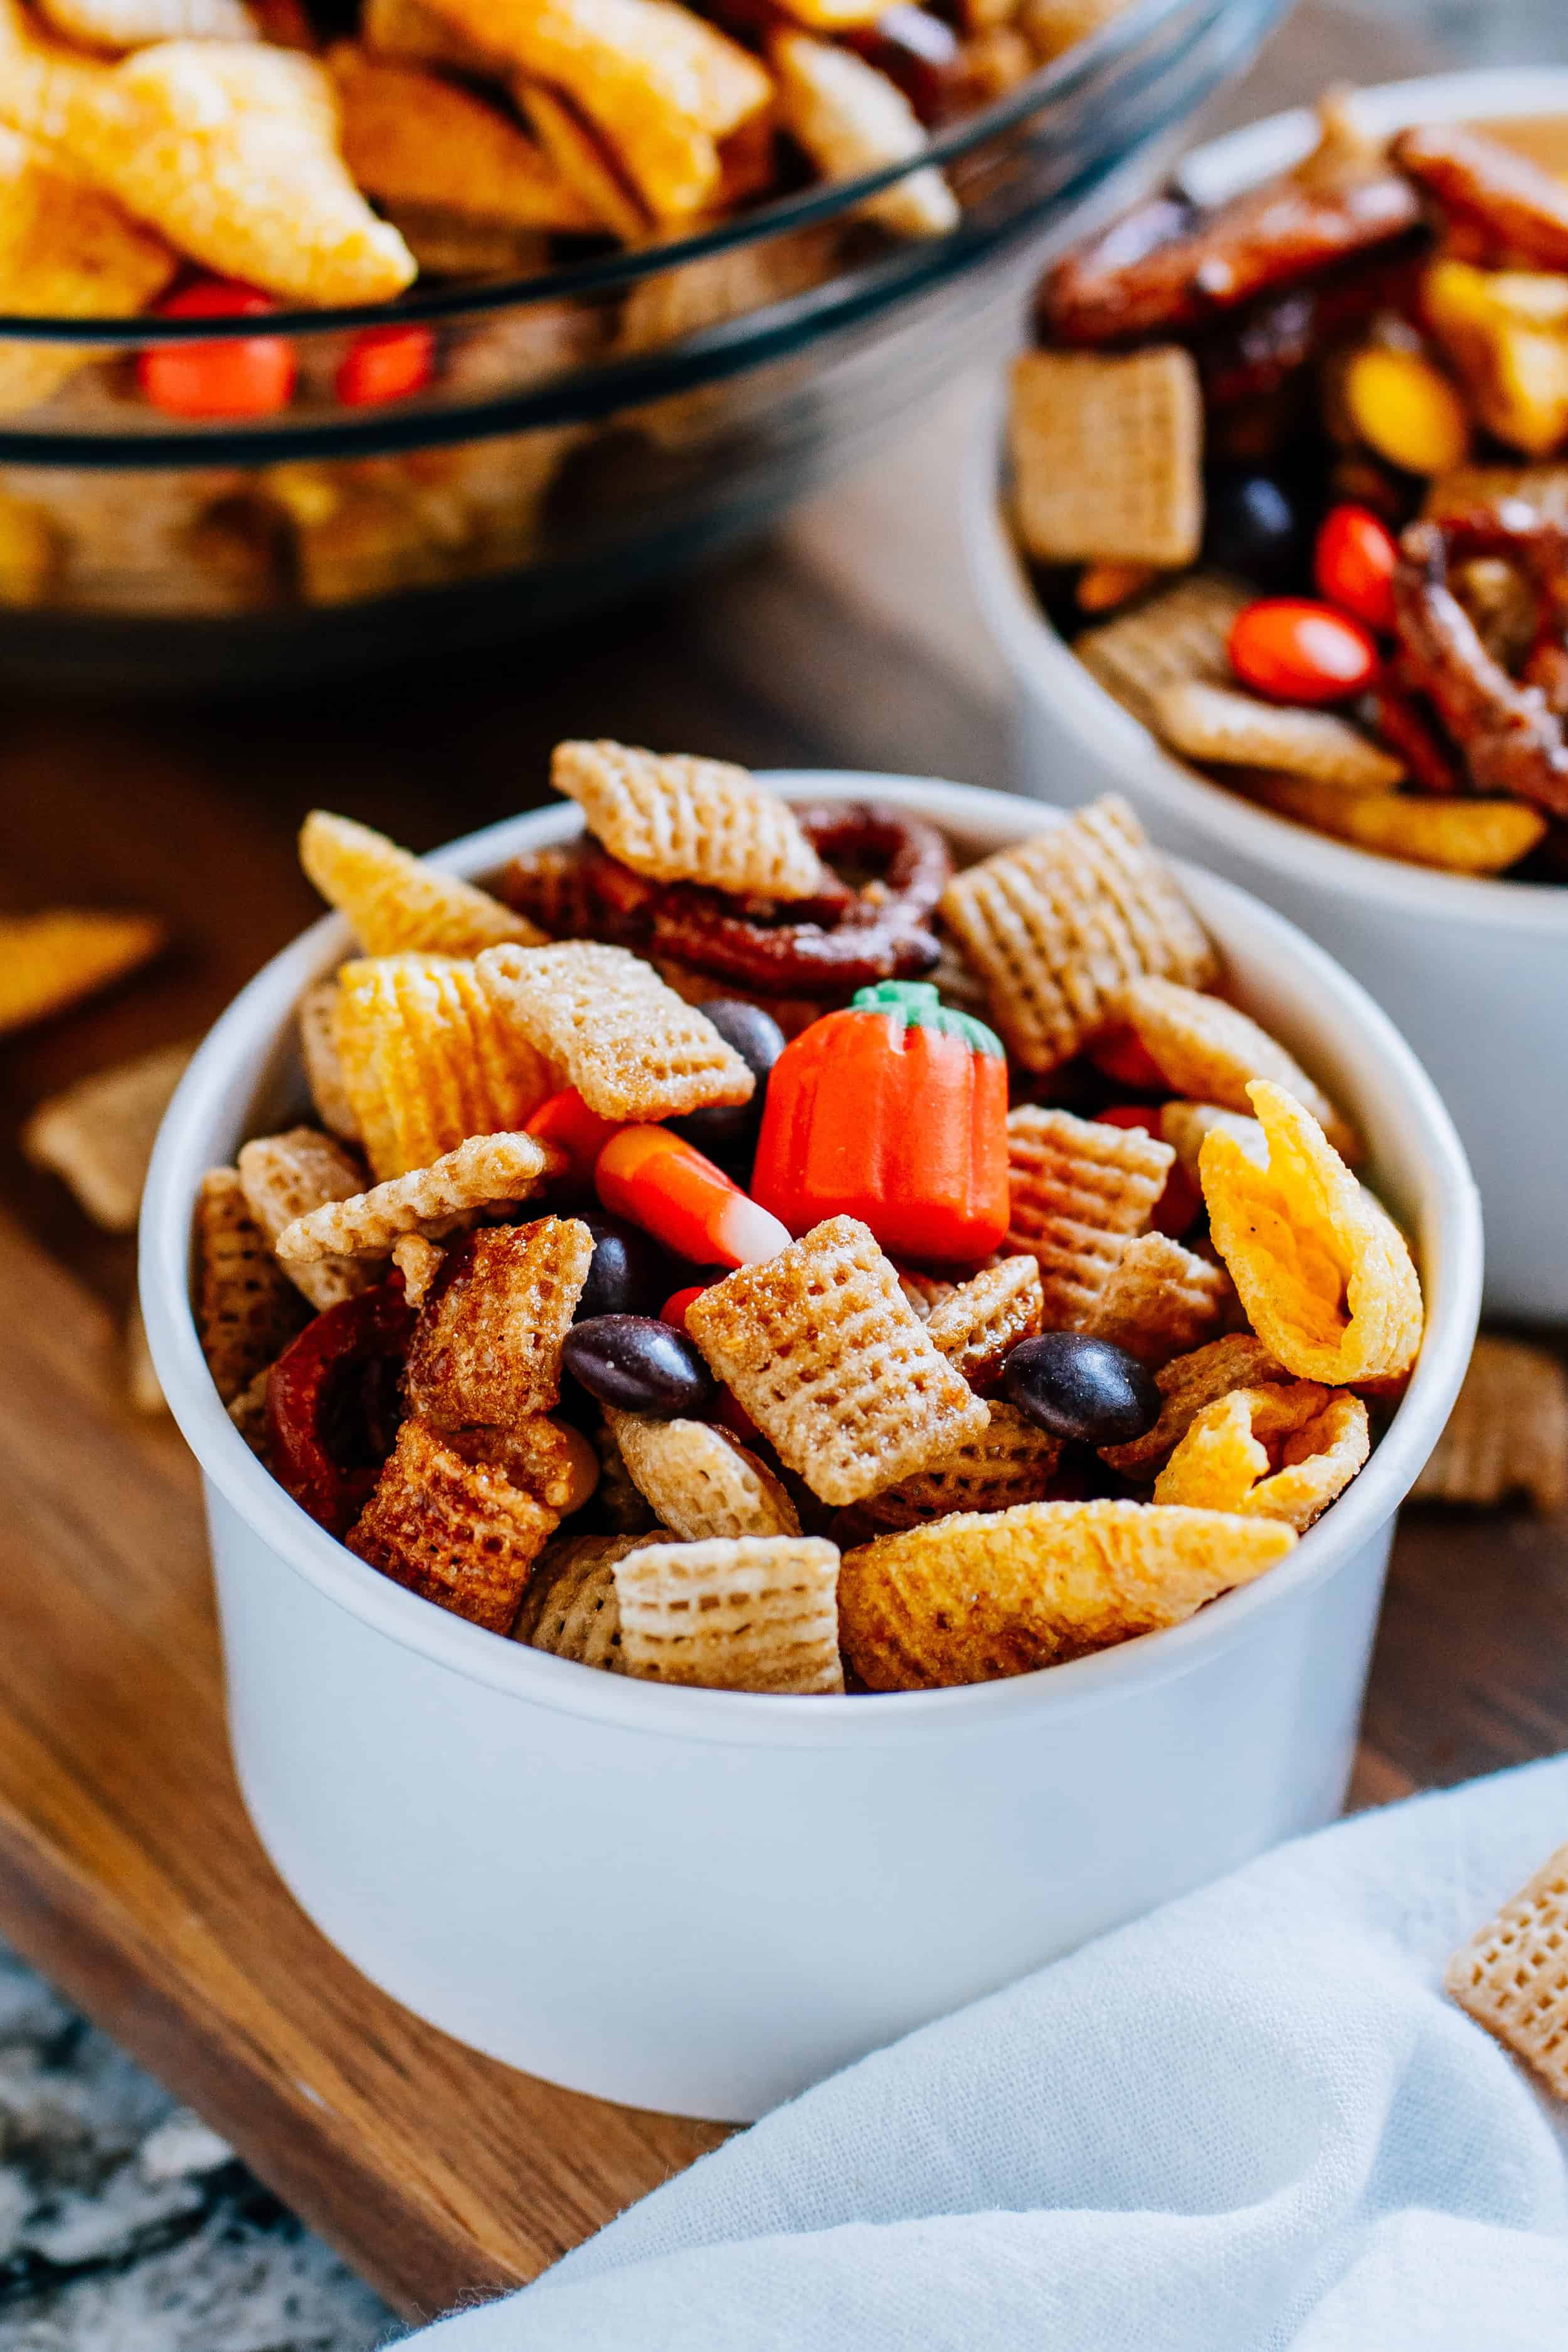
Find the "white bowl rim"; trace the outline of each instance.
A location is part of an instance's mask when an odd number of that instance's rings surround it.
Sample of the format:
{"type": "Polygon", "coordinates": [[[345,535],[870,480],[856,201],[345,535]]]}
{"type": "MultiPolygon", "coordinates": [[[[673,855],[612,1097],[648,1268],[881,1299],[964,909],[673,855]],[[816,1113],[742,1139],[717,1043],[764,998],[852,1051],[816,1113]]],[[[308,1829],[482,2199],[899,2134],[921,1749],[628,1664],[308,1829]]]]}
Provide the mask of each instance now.
{"type": "MultiPolygon", "coordinates": [[[[1037,1707],[1059,1713],[1178,1675],[1194,1651],[1214,1652],[1242,1637],[1251,1617],[1323,1579],[1392,1517],[1437,1440],[1465,1370],[1479,1310],[1482,1247],[1479,1198],[1459,1140],[1430,1080],[1390,1022],[1340,967],[1286,919],[1218,877],[1180,866],[1184,879],[1220,913],[1233,908],[1278,943],[1296,970],[1298,992],[1329,1003],[1373,1045],[1393,1087],[1402,1090],[1437,1199],[1436,1234],[1426,1288],[1436,1305],[1408,1391],[1363,1473],[1278,1568],[1176,1627],[1030,1675],[931,1692],[802,1697],[736,1694],[658,1685],[584,1668],[472,1626],[374,1572],[308,1517],[250,1452],[212,1387],[188,1297],[192,1205],[205,1163],[198,1139],[225,1109],[237,1054],[279,1044],[303,988],[353,949],[346,923],[325,916],[271,960],[231,1003],[196,1052],[165,1115],[149,1170],[141,1229],[141,1297],[150,1347],[169,1406],[205,1477],[253,1533],[330,1600],[402,1646],[477,1682],[552,1709],[638,1732],[737,1745],[821,1746],[984,1730],[1000,1718],[1037,1707]]],[[[764,779],[796,798],[883,798],[960,829],[1058,823],[1063,813],[1017,796],[937,781],[855,772],[780,771],[764,779]]],[[[444,846],[432,862],[468,874],[489,872],[519,849],[566,839],[582,829],[576,807],[558,804],[506,820],[444,846]]]]}
{"type": "MultiPolygon", "coordinates": [[[[964,484],[965,530],[971,572],[986,619],[1013,666],[1069,721],[1075,733],[1187,822],[1276,867],[1284,867],[1324,888],[1447,921],[1568,938],[1568,887],[1463,875],[1382,856],[1270,811],[1182,764],[1086,670],[1039,607],[997,498],[998,456],[1003,438],[1004,394],[998,390],[978,426],[964,484]]],[[[1525,118],[1568,111],[1567,68],[1478,68],[1375,86],[1355,95],[1369,127],[1388,131],[1417,121],[1525,118]]],[[[1295,109],[1258,121],[1194,151],[1175,169],[1182,184],[1205,201],[1220,199],[1297,161],[1311,143],[1314,118],[1309,109],[1295,109]]]]}

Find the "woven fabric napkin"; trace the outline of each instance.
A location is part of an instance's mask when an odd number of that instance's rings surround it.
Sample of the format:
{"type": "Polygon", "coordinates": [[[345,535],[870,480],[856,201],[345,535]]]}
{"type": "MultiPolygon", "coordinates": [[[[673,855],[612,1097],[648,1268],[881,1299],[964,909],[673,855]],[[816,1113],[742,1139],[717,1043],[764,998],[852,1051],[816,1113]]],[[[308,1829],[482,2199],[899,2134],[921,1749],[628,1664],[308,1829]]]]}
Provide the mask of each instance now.
{"type": "Polygon", "coordinates": [[[445,2321],[416,2339],[424,2352],[1552,2352],[1568,2347],[1568,2116],[1440,1991],[1444,1961],[1568,1836],[1568,1757],[1369,1814],[1291,1845],[864,2061],[767,2118],[627,2212],[522,2294],[445,2321]]]}

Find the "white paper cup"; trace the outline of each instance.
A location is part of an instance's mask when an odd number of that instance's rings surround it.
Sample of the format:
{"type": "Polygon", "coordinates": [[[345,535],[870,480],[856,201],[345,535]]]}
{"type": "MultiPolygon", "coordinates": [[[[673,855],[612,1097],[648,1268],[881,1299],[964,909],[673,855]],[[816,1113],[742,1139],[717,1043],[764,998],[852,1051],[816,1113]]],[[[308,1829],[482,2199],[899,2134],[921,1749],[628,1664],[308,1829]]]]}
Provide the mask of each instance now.
{"type": "MultiPolygon", "coordinates": [[[[1178,762],[1099,686],[1042,614],[997,505],[1000,408],[986,419],[972,456],[965,492],[967,543],[977,595],[1015,682],[1015,767],[1021,789],[1071,806],[1112,788],[1126,793],[1157,840],[1255,893],[1302,927],[1367,987],[1415,1049],[1451,1110],[1479,1183],[1487,1226],[1486,1305],[1490,1313],[1528,1321],[1568,1320],[1568,1255],[1561,1233],[1568,1150],[1568,888],[1451,875],[1374,856],[1275,815],[1178,762]]],[[[1407,122],[1568,113],[1568,69],[1456,73],[1363,92],[1360,102],[1373,126],[1391,130],[1407,122]]],[[[1218,200],[1298,161],[1313,139],[1311,116],[1298,111],[1248,126],[1185,159],[1181,178],[1203,201],[1218,200]]]]}
{"type": "MultiPolygon", "coordinates": [[[[1184,877],[1245,998],[1363,1124],[1379,1185],[1415,1234],[1428,1301],[1427,1337],[1412,1386],[1365,1472],[1279,1568],[1178,1628],[1039,1675],[969,1688],[874,1697],[763,1697],[665,1687],[584,1669],[473,1628],[376,1575],[310,1520],[249,1454],[211,1387],[187,1298],[192,1205],[202,1172],[300,1100],[290,1013],[303,988],[348,951],[345,926],[324,920],[268,965],[229,1008],[197,1055],[166,1117],[149,1178],[142,1225],[142,1303],[159,1379],[205,1476],[237,1766],[250,1814],[279,1871],[324,1934],[381,1987],[469,2044],[570,2087],[678,2113],[749,2118],[859,2054],[1333,1815],[1342,1799],[1394,1513],[1440,1432],[1467,1363],[1477,1316],[1481,1241],[1473,1189],[1453,1128],[1409,1050],[1356,986],[1289,926],[1218,881],[1184,877]]],[[[773,779],[796,797],[877,797],[930,814],[964,845],[987,851],[1056,819],[1016,797],[899,778],[812,772],[773,779]]],[[[497,826],[446,851],[440,862],[470,875],[579,829],[578,812],[559,807],[497,826]]]]}

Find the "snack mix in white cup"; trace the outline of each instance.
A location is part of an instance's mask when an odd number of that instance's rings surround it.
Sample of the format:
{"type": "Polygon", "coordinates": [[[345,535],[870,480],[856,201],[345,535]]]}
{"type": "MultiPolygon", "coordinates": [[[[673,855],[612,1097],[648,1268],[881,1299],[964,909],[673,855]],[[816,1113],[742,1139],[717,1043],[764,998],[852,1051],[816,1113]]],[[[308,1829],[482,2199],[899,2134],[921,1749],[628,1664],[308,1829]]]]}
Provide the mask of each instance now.
{"type": "Polygon", "coordinates": [[[205,1475],[239,1777],[258,1831],[297,1898],[349,1958],[421,2015],[491,2053],[581,2090],[688,2113],[749,2117],[851,2058],[1334,1813],[1342,1797],[1394,1512],[1440,1433],[1469,1355],[1479,1286],[1479,1220],[1462,1152],[1429,1083],[1387,1022],[1318,949],[1227,885],[1167,867],[1114,798],[1071,817],[968,787],[847,774],[778,777],[596,742],[559,747],[553,781],[582,806],[525,815],[422,864],[362,826],[317,814],[301,836],[307,870],[341,909],[261,972],[200,1050],[164,1123],[143,1213],[142,1297],[159,1377],[205,1475]]]}
{"type": "Polygon", "coordinates": [[[1568,1155],[1568,1096],[1558,1034],[1568,977],[1568,73],[1504,72],[1407,83],[1256,125],[1189,158],[1175,187],[1055,265],[1039,289],[1037,348],[1016,360],[1011,381],[1001,515],[993,427],[970,483],[970,542],[982,599],[1016,679],[1018,763],[1026,787],[1067,801],[1124,790],[1160,841],[1260,893],[1338,955],[1394,1017],[1438,1081],[1478,1172],[1488,1221],[1488,1305],[1527,1320],[1568,1316],[1568,1255],[1543,1251],[1568,1155]]]}

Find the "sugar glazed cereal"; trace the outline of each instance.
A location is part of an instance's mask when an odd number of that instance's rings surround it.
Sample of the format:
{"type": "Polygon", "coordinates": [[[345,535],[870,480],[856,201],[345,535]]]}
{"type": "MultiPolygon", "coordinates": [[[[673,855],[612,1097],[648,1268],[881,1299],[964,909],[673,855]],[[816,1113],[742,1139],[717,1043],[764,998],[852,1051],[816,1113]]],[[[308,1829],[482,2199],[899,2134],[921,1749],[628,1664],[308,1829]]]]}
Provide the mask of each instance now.
{"type": "Polygon", "coordinates": [[[1289,174],[1204,212],[1178,192],[1158,197],[1054,266],[1038,290],[1036,347],[1014,362],[1009,436],[1009,515],[1044,608],[1100,685],[1183,761],[1271,811],[1373,852],[1462,873],[1568,880],[1568,207],[1562,177],[1531,154],[1529,127],[1430,125],[1380,140],[1363,132],[1351,95],[1323,100],[1318,147],[1289,174]]]}
{"type": "Polygon", "coordinates": [[[317,813],[301,835],[307,869],[354,932],[354,951],[300,1000],[300,1061],[317,1117],[250,1139],[199,1191],[193,1307],[214,1380],[240,1435],[298,1503],[365,1565],[427,1601],[577,1669],[775,1696],[917,1690],[1039,1670],[1173,1624],[1275,1566],[1360,1472],[1421,1345],[1421,1288],[1405,1236],[1355,1171],[1365,1147],[1350,1113],[1228,997],[1217,951],[1123,803],[1109,799],[965,868],[935,826],[885,806],[788,803],[742,769],[600,742],[560,746],[554,770],[590,828],[574,846],[524,855],[481,887],[445,877],[363,827],[317,813]]]}
{"type": "MultiPolygon", "coordinates": [[[[931,140],[1004,97],[1086,32],[1026,0],[0,0],[0,311],[37,318],[252,321],[243,339],[150,342],[132,358],[103,346],[0,340],[0,416],[112,433],[131,404],[182,426],[291,416],[305,424],[412,401],[473,408],[577,369],[625,362],[887,259],[900,242],[946,237],[990,188],[986,169],[923,161],[931,140]],[[683,247],[821,184],[892,171],[891,183],[816,220],[685,259],[683,247]],[[385,304],[385,322],[289,337],[268,331],[270,313],[385,304]],[[397,300],[414,289],[484,289],[488,301],[412,315],[397,300]],[[531,299],[491,309],[495,289],[527,282],[531,299]],[[639,266],[604,269],[624,249],[639,266]]],[[[236,466],[136,470],[113,479],[73,465],[0,467],[0,604],[209,613],[353,601],[521,566],[549,539],[551,489],[597,434],[642,436],[646,462],[733,422],[721,390],[708,387],[630,407],[598,428],[574,420],[411,453],[236,466]]],[[[577,489],[584,514],[595,507],[591,473],[577,489]]]]}

